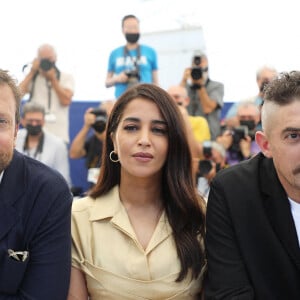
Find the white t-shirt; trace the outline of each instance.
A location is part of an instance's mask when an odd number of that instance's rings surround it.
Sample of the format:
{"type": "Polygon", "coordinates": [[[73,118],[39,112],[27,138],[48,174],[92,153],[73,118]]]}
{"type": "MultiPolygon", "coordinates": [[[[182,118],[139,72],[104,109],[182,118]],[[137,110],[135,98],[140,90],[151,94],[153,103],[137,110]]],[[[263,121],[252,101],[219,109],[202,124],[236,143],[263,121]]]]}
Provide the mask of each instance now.
{"type": "Polygon", "coordinates": [[[291,210],[294,221],[296,228],[299,244],[300,247],[300,203],[298,203],[289,198],[290,203],[291,207],[291,210]]]}

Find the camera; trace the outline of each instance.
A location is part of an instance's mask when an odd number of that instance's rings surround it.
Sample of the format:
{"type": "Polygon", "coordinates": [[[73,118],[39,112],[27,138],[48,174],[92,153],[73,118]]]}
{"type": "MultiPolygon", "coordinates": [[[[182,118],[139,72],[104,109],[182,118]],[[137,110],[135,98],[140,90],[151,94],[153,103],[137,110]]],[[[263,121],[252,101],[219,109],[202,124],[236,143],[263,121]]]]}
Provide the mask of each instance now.
{"type": "Polygon", "coordinates": [[[211,141],[204,141],[203,144],[203,154],[205,158],[210,159],[212,156],[212,145],[211,141]]]}
{"type": "Polygon", "coordinates": [[[43,71],[47,72],[48,71],[55,66],[55,63],[47,59],[41,59],[40,63],[40,67],[43,71]]]}
{"type": "Polygon", "coordinates": [[[191,70],[191,76],[193,80],[197,80],[202,78],[202,68],[200,67],[201,61],[201,56],[196,55],[193,59],[193,64],[197,67],[193,67],[191,70]]]}
{"type": "Polygon", "coordinates": [[[254,138],[255,140],[255,131],[256,125],[254,120],[240,120],[240,125],[242,126],[246,126],[248,129],[248,134],[253,142],[254,138]]]}
{"type": "Polygon", "coordinates": [[[211,171],[213,166],[211,160],[205,159],[204,160],[200,160],[199,162],[198,169],[198,177],[202,177],[206,175],[211,171]]]}
{"type": "Polygon", "coordinates": [[[137,68],[130,70],[126,70],[125,73],[128,77],[128,87],[132,86],[136,84],[140,81],[140,77],[139,70],[137,68]]]}
{"type": "Polygon", "coordinates": [[[90,113],[94,114],[96,117],[95,122],[92,126],[96,132],[101,133],[103,133],[106,127],[107,119],[107,115],[106,111],[100,108],[94,108],[90,113]]]}
{"type": "Polygon", "coordinates": [[[249,132],[248,128],[249,127],[241,125],[243,126],[238,126],[234,128],[233,128],[232,132],[233,142],[231,148],[234,151],[238,152],[240,149],[240,148],[239,144],[241,140],[246,138],[247,135],[248,137],[249,132]]]}
{"type": "Polygon", "coordinates": [[[138,70],[134,69],[135,70],[126,70],[125,73],[129,78],[129,79],[132,78],[137,78],[139,81],[140,77],[138,70]]]}
{"type": "Polygon", "coordinates": [[[203,155],[205,159],[199,161],[198,170],[198,176],[201,177],[202,177],[210,172],[213,166],[211,161],[212,153],[212,146],[211,141],[204,141],[203,144],[203,155]]]}
{"type": "Polygon", "coordinates": [[[239,143],[241,139],[245,139],[248,134],[248,127],[243,125],[242,126],[238,126],[233,129],[233,141],[239,143]]]}

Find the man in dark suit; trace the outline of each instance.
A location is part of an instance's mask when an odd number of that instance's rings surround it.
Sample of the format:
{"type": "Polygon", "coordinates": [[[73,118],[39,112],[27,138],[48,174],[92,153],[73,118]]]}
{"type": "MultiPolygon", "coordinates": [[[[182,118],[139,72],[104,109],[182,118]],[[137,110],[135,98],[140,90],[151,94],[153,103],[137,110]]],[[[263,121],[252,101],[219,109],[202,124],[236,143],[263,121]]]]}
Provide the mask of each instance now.
{"type": "Polygon", "coordinates": [[[23,299],[66,300],[69,285],[71,245],[70,230],[70,215],[72,199],[67,183],[60,174],[40,162],[25,156],[14,150],[14,145],[20,118],[19,111],[21,97],[15,81],[6,71],[0,70],[0,299],[23,299]]]}
{"type": "Polygon", "coordinates": [[[262,125],[263,131],[256,132],[256,140],[261,149],[261,153],[249,160],[219,172],[212,184],[208,201],[207,214],[207,231],[206,242],[208,266],[208,272],[205,285],[206,299],[247,299],[270,300],[281,299],[296,300],[300,299],[300,162],[300,71],[282,74],[267,85],[265,92],[265,100],[262,110],[262,125]]]}

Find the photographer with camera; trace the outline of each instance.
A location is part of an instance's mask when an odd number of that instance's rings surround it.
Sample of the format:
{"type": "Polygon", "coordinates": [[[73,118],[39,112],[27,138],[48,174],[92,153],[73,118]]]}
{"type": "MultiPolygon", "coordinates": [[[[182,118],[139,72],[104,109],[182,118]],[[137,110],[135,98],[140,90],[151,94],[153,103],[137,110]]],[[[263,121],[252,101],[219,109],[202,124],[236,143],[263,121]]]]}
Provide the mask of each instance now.
{"type": "Polygon", "coordinates": [[[92,185],[96,183],[101,165],[101,159],[103,143],[105,136],[105,130],[107,119],[114,104],[114,101],[104,101],[99,107],[93,108],[88,108],[84,115],[84,121],[83,125],[81,129],[74,138],[71,144],[69,151],[69,155],[71,159],[77,159],[85,157],[86,161],[85,165],[88,170],[88,176],[87,181],[92,185]],[[89,135],[91,128],[94,134],[89,135]]]}
{"type": "MultiPolygon", "coordinates": [[[[72,76],[59,70],[56,65],[57,55],[54,47],[48,44],[43,44],[38,48],[37,57],[33,60],[30,70],[19,85],[19,87],[23,95],[29,93],[29,101],[38,103],[44,106],[46,110],[45,119],[45,128],[50,132],[62,138],[67,143],[69,143],[69,107],[72,100],[74,89],[74,80],[72,76]]],[[[27,65],[23,66],[23,71],[29,66],[27,65]]]]}
{"type": "Polygon", "coordinates": [[[224,131],[217,139],[218,142],[222,144],[225,148],[227,153],[227,164],[232,165],[236,164],[239,162],[250,158],[255,155],[260,151],[259,147],[255,141],[255,133],[258,129],[257,126],[260,122],[260,109],[252,102],[241,102],[237,108],[237,112],[238,126],[232,127],[226,127],[224,131]]]}
{"type": "Polygon", "coordinates": [[[251,102],[255,104],[256,104],[260,109],[263,102],[264,94],[264,90],[265,86],[269,83],[275,78],[277,77],[278,73],[276,69],[272,66],[266,65],[264,65],[257,70],[256,75],[256,81],[258,89],[258,94],[254,96],[247,99],[242,100],[238,102],[233,103],[227,112],[225,117],[224,119],[224,123],[228,126],[234,127],[239,125],[239,121],[237,115],[237,110],[240,103],[241,102],[251,102]]]}
{"type": "Polygon", "coordinates": [[[122,46],[115,49],[110,53],[108,64],[108,70],[106,78],[105,85],[108,88],[114,86],[115,88],[115,97],[117,98],[129,87],[138,83],[153,83],[158,85],[158,76],[157,72],[158,68],[156,51],[152,48],[146,45],[139,44],[138,42],[140,35],[139,21],[137,17],[133,15],[125,15],[122,20],[122,32],[127,42],[125,46],[122,46]]]}
{"type": "Polygon", "coordinates": [[[180,84],[186,87],[188,91],[190,102],[187,108],[190,115],[195,116],[202,116],[207,119],[210,129],[212,141],[220,134],[220,125],[221,109],[223,105],[224,87],[222,83],[211,80],[208,75],[208,60],[206,55],[200,51],[196,51],[192,59],[192,66],[185,69],[182,80],[180,84]]]}
{"type": "Polygon", "coordinates": [[[215,141],[204,141],[202,144],[202,158],[199,160],[197,174],[197,188],[200,193],[207,201],[210,188],[210,184],[212,180],[215,176],[219,170],[226,168],[228,166],[226,162],[226,151],[223,145],[215,141]]]}

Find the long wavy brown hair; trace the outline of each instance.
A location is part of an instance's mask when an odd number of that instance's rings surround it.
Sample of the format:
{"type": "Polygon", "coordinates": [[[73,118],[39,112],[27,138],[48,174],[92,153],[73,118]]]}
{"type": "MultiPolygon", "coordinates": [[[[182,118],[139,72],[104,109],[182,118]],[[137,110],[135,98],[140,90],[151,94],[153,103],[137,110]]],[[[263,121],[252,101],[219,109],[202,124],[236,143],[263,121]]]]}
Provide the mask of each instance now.
{"type": "Polygon", "coordinates": [[[162,177],[163,204],[169,223],[173,230],[173,234],[178,254],[181,264],[181,271],[176,281],[182,281],[187,275],[190,269],[194,278],[199,275],[204,264],[204,251],[199,241],[204,236],[205,218],[205,208],[204,201],[198,194],[196,189],[192,171],[192,159],[186,136],[184,122],[177,106],[173,100],[167,92],[161,88],[152,84],[139,84],[126,91],[117,101],[114,106],[109,118],[106,129],[106,135],[102,155],[102,163],[100,175],[97,183],[94,187],[90,194],[91,197],[96,198],[107,193],[116,185],[120,184],[120,162],[114,163],[109,159],[110,152],[114,150],[111,134],[116,131],[125,109],[129,102],[137,98],[147,99],[153,101],[157,106],[167,124],[168,138],[168,151],[162,177]]]}

